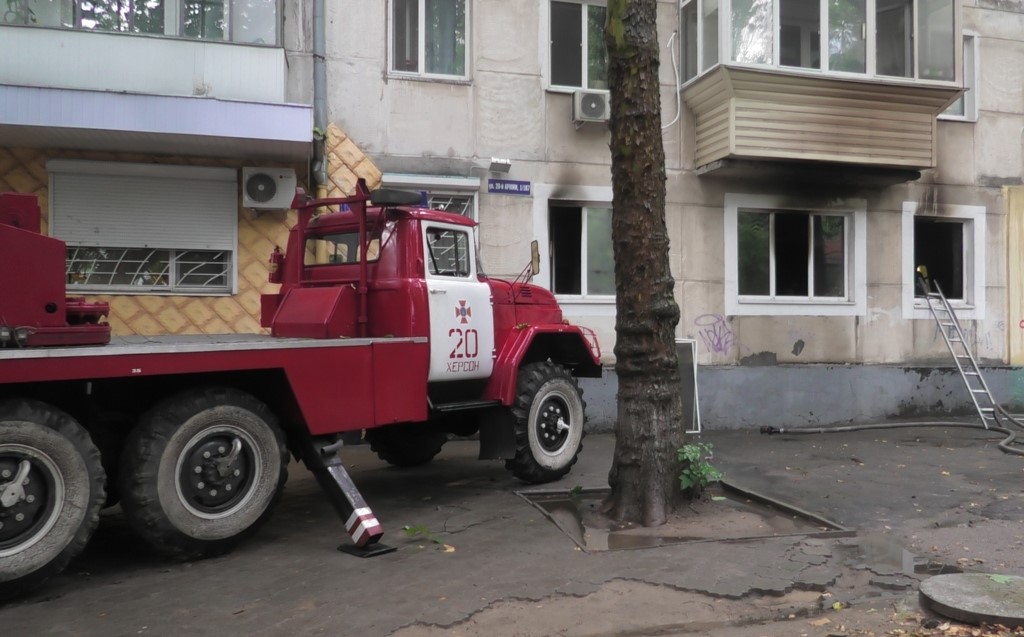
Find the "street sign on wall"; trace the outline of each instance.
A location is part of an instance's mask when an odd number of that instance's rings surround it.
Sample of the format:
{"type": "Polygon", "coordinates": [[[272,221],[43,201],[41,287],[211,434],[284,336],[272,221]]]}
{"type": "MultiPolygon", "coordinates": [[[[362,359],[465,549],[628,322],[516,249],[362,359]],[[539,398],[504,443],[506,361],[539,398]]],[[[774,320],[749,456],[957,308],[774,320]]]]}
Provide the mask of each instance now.
{"type": "Polygon", "coordinates": [[[531,182],[527,181],[522,181],[498,179],[488,179],[488,194],[499,194],[525,196],[531,196],[531,182]]]}

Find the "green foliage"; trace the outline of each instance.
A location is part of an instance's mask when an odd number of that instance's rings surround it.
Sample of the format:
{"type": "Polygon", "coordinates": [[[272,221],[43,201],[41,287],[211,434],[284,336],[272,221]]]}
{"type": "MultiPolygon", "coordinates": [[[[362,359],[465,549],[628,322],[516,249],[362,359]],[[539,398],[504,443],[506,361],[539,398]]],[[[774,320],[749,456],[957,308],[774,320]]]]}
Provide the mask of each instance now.
{"type": "Polygon", "coordinates": [[[407,537],[423,536],[427,540],[436,544],[441,544],[440,540],[436,538],[427,525],[406,525],[402,527],[407,537]]]}
{"type": "Polygon", "coordinates": [[[720,481],[724,475],[709,462],[714,458],[712,452],[713,446],[708,443],[695,443],[693,444],[686,444],[678,450],[678,458],[682,465],[682,471],[679,477],[681,489],[690,493],[693,498],[699,498],[710,483],[720,481]]]}

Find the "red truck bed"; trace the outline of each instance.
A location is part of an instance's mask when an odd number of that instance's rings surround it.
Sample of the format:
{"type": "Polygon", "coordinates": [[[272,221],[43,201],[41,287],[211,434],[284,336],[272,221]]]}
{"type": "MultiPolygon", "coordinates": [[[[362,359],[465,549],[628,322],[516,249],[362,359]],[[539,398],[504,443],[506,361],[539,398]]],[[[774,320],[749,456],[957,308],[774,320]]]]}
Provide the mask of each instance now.
{"type": "Polygon", "coordinates": [[[396,338],[320,339],[279,338],[263,335],[196,335],[192,336],[116,337],[108,345],[46,348],[0,349],[0,384],[129,378],[205,373],[233,373],[251,370],[282,370],[312,434],[336,433],[388,423],[424,421],[427,417],[426,384],[429,349],[426,337],[396,338]]]}

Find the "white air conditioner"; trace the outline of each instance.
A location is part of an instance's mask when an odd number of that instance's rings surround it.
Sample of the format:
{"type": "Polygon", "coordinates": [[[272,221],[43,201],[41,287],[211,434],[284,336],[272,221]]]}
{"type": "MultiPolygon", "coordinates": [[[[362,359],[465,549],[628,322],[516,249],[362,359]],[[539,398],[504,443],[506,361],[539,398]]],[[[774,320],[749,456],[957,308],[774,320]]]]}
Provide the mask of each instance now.
{"type": "Polygon", "coordinates": [[[610,99],[608,91],[578,90],[573,93],[573,122],[607,122],[610,116],[610,99]]]}
{"type": "Polygon", "coordinates": [[[251,209],[264,210],[288,210],[295,196],[297,181],[295,171],[289,168],[273,167],[243,167],[242,172],[243,187],[242,192],[243,206],[251,209]]]}

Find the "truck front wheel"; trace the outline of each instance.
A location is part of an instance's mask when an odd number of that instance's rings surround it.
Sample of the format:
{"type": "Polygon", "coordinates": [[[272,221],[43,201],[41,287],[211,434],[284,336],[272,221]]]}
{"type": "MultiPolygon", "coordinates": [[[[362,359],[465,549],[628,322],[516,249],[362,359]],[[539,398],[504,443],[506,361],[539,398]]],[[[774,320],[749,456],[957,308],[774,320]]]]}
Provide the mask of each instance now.
{"type": "Polygon", "coordinates": [[[84,429],[68,414],[40,402],[19,400],[0,403],[0,600],[30,591],[64,569],[70,560],[82,551],[98,524],[100,509],[105,501],[104,485],[105,477],[99,453],[84,429]]]}
{"type": "Polygon", "coordinates": [[[269,516],[287,477],[288,453],[283,436],[270,409],[250,395],[230,388],[191,390],[166,399],[147,413],[129,438],[123,454],[120,475],[121,506],[133,528],[159,552],[176,559],[193,559],[225,553],[254,532],[269,516]]]}
{"type": "Polygon", "coordinates": [[[522,481],[530,483],[541,483],[553,481],[567,474],[575,462],[582,447],[585,405],[581,391],[575,379],[565,367],[549,362],[541,362],[524,365],[519,372],[516,399],[511,409],[515,422],[516,452],[514,458],[506,461],[506,468],[522,481]]]}

